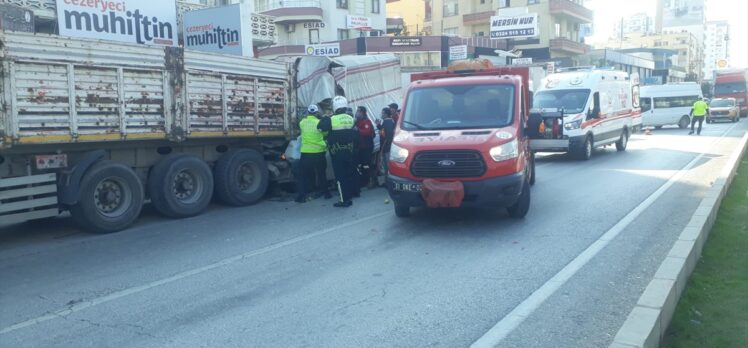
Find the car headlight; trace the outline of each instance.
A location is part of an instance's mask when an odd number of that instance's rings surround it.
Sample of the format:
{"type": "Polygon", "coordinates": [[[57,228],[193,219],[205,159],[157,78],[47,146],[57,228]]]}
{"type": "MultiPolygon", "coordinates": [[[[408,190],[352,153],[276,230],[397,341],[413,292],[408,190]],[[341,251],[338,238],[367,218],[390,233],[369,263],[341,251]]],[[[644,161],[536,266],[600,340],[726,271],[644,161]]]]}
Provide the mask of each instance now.
{"type": "Polygon", "coordinates": [[[580,119],[570,122],[564,124],[564,128],[567,130],[571,130],[578,129],[581,127],[582,119],[580,119]]]}
{"type": "Polygon", "coordinates": [[[489,153],[492,159],[497,162],[513,159],[518,157],[518,143],[517,138],[507,143],[490,149],[489,153]]]}
{"type": "Polygon", "coordinates": [[[400,147],[393,143],[391,146],[389,159],[392,161],[399,163],[404,163],[407,159],[409,154],[408,150],[400,147]]]}

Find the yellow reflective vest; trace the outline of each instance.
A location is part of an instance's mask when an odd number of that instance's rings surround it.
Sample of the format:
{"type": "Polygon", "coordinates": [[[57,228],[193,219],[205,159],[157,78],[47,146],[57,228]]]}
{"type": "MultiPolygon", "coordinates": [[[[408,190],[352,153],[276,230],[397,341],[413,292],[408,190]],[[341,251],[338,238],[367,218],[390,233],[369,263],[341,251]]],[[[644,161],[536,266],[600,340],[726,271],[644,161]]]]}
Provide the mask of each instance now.
{"type": "Polygon", "coordinates": [[[326,151],[327,147],[324,137],[324,133],[318,129],[319,119],[313,115],[309,115],[302,119],[299,124],[301,131],[301,153],[322,153],[326,151]]]}

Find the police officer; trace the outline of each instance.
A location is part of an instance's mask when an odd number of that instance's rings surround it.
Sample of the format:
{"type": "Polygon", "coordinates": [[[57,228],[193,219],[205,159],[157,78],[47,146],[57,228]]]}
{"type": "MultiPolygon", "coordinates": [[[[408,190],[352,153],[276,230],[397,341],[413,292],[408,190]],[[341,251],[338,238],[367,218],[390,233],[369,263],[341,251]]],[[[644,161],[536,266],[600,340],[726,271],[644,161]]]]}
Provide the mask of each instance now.
{"type": "Polygon", "coordinates": [[[308,200],[308,193],[312,192],[326,198],[332,198],[327,188],[326,173],[326,156],[327,146],[324,138],[325,134],[318,128],[320,122],[319,107],[315,104],[308,106],[308,115],[300,121],[301,139],[301,176],[299,180],[303,181],[304,185],[300,185],[301,188],[297,197],[296,202],[302,203],[308,200]]]}
{"type": "Polygon", "coordinates": [[[702,128],[702,124],[705,118],[709,113],[709,106],[704,99],[699,99],[694,103],[692,108],[690,114],[692,118],[691,123],[691,130],[688,135],[690,135],[694,133],[695,124],[698,122],[698,126],[697,135],[700,135],[702,128]]]}
{"type": "Polygon", "coordinates": [[[324,132],[328,132],[328,149],[332,158],[332,162],[340,196],[340,201],[334,204],[335,207],[350,207],[352,204],[352,197],[355,192],[354,186],[356,182],[355,168],[354,143],[358,134],[354,128],[354,120],[352,116],[346,113],[348,108],[348,103],[346,98],[342,96],[335,96],[332,101],[334,113],[331,117],[322,119],[317,127],[324,132]]]}

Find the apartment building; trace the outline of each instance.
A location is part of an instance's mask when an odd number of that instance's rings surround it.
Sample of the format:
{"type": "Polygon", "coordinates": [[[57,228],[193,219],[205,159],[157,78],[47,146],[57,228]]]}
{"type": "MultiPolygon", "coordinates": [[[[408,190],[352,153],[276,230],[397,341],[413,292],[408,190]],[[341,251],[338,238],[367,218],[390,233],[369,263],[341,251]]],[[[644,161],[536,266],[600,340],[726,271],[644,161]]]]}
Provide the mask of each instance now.
{"type": "Polygon", "coordinates": [[[401,35],[428,35],[431,34],[424,29],[426,2],[424,0],[386,0],[386,9],[388,28],[388,34],[401,35]]]}
{"type": "Polygon", "coordinates": [[[592,23],[594,15],[592,10],[585,7],[582,0],[446,0],[440,1],[426,0],[426,21],[424,25],[436,34],[452,35],[467,37],[490,37],[490,17],[496,15],[526,13],[538,13],[539,34],[536,38],[510,40],[509,46],[523,51],[523,57],[531,57],[537,60],[545,60],[575,56],[586,53],[590,48],[583,43],[582,30],[584,26],[592,23]]]}
{"type": "Polygon", "coordinates": [[[599,44],[597,48],[635,49],[645,48],[652,49],[662,49],[671,51],[675,53],[671,58],[673,66],[681,68],[686,74],[686,80],[691,81],[701,81],[703,78],[702,68],[704,60],[704,49],[695,35],[686,31],[680,32],[669,32],[658,34],[631,33],[624,35],[623,40],[620,38],[612,38],[606,43],[599,44]]]}
{"type": "Polygon", "coordinates": [[[714,76],[714,71],[723,68],[729,68],[729,25],[727,21],[711,21],[706,24],[704,56],[704,80],[712,80],[714,76]],[[717,64],[721,61],[728,64],[728,66],[720,66],[717,64]]]}

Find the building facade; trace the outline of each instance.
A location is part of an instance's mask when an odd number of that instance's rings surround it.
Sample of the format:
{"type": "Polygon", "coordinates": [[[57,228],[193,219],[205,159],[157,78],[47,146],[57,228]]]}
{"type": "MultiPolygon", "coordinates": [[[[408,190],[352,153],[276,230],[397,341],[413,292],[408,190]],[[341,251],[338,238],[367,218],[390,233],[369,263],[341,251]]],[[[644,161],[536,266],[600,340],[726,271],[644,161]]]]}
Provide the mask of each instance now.
{"type": "Polygon", "coordinates": [[[685,80],[690,81],[701,81],[703,78],[704,50],[694,34],[686,31],[681,32],[671,32],[660,34],[630,33],[624,36],[622,41],[620,38],[612,38],[606,43],[602,43],[596,47],[601,48],[630,49],[638,49],[642,48],[653,49],[661,49],[675,53],[669,57],[673,67],[682,69],[685,74],[685,80]]]}
{"type": "Polygon", "coordinates": [[[623,18],[618,22],[614,24],[614,35],[619,36],[631,33],[645,33],[649,34],[655,32],[655,27],[654,18],[645,13],[639,13],[623,18]]]}
{"type": "Polygon", "coordinates": [[[535,38],[510,40],[509,47],[521,50],[524,57],[530,57],[538,61],[575,56],[586,53],[590,48],[583,43],[584,27],[592,23],[594,16],[593,11],[585,7],[582,0],[446,0],[440,1],[426,0],[425,26],[436,34],[470,37],[490,37],[490,17],[497,15],[509,15],[521,13],[537,13],[539,34],[535,38]]]}
{"type": "Polygon", "coordinates": [[[704,80],[713,80],[715,70],[729,68],[730,57],[729,56],[729,25],[727,21],[713,21],[706,24],[704,59],[704,80]],[[727,64],[721,67],[720,64],[727,64]]]}
{"type": "Polygon", "coordinates": [[[413,36],[424,35],[429,35],[430,33],[426,32],[424,27],[425,17],[426,1],[422,0],[386,0],[386,11],[388,22],[388,33],[395,35],[413,36]]]}

